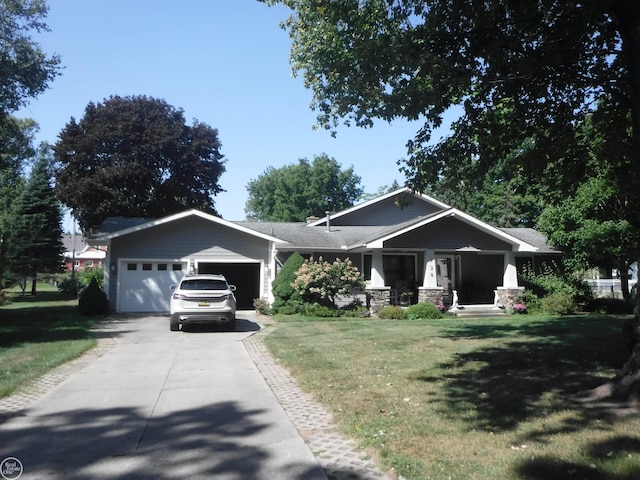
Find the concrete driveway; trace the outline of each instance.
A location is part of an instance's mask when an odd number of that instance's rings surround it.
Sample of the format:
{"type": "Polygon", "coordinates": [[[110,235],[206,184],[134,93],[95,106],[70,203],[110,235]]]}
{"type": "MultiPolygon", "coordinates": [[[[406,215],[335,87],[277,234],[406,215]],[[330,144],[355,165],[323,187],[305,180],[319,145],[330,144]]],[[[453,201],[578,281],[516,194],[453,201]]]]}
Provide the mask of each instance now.
{"type": "Polygon", "coordinates": [[[315,458],[298,433],[251,360],[242,343],[243,339],[260,329],[252,312],[239,312],[236,332],[200,328],[185,332],[170,332],[166,316],[116,317],[102,329],[114,339],[115,345],[108,352],[68,378],[17,415],[0,424],[0,460],[14,456],[24,467],[23,479],[239,479],[323,479],[327,479],[315,458]]]}

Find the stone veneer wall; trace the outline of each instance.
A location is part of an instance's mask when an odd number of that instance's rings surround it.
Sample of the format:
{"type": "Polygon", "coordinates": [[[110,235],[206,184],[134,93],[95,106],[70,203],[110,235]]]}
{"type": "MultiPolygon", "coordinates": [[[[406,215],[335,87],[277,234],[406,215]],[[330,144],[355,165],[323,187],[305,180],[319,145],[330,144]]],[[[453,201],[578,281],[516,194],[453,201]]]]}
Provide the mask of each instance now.
{"type": "Polygon", "coordinates": [[[429,302],[435,305],[440,303],[444,303],[444,288],[431,288],[419,287],[418,292],[418,303],[424,303],[429,302]]]}
{"type": "Polygon", "coordinates": [[[497,290],[498,300],[498,304],[503,307],[508,311],[515,303],[516,299],[521,296],[524,291],[524,287],[514,287],[510,288],[506,287],[498,287],[497,290]]]}
{"type": "Polygon", "coordinates": [[[369,309],[370,315],[375,316],[385,306],[390,304],[390,287],[385,287],[375,288],[367,287],[366,291],[367,297],[367,304],[369,309]]]}

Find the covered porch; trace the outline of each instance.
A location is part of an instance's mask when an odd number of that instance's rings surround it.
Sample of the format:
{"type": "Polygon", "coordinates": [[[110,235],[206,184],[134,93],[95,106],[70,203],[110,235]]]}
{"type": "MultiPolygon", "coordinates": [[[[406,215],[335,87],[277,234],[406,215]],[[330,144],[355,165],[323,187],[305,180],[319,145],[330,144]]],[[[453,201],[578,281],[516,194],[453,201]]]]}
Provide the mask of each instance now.
{"type": "Polygon", "coordinates": [[[515,251],[471,251],[467,248],[456,251],[440,251],[428,249],[422,251],[408,252],[378,251],[365,255],[364,270],[367,281],[367,297],[373,314],[386,305],[398,305],[405,306],[420,302],[442,303],[450,310],[454,311],[466,305],[484,305],[498,308],[511,306],[524,289],[518,283],[515,251]]]}

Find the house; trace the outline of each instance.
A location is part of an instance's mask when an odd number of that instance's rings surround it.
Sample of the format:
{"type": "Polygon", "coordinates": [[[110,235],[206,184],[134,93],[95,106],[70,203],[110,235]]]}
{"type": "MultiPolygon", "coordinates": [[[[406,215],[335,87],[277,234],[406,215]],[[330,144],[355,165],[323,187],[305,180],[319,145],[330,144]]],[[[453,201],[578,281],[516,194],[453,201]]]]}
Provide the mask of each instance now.
{"type": "Polygon", "coordinates": [[[523,289],[518,283],[517,271],[526,263],[535,267],[559,257],[560,252],[548,246],[544,237],[534,230],[525,228],[499,229],[430,197],[402,188],[345,210],[303,223],[229,221],[193,209],[158,219],[109,218],[87,241],[92,245],[107,245],[105,289],[113,308],[119,312],[167,312],[170,287],[188,272],[223,273],[237,289],[238,308],[251,309],[256,297],[272,302],[271,281],[292,252],[329,261],[348,258],[362,271],[367,284],[366,295],[370,309],[375,312],[385,305],[396,301],[402,293],[411,292],[413,301],[441,302],[453,307],[466,304],[511,305],[523,289]]]}
{"type": "Polygon", "coordinates": [[[73,270],[82,270],[86,268],[102,268],[106,254],[106,247],[102,245],[91,246],[87,244],[81,235],[67,234],[61,235],[65,250],[64,253],[65,271],[69,272],[73,270]]]}

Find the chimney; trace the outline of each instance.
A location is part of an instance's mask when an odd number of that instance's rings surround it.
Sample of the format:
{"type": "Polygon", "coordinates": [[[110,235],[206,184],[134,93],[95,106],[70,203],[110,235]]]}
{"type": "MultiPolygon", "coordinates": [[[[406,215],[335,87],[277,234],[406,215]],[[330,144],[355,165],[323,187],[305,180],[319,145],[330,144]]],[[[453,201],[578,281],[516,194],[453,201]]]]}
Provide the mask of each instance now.
{"type": "Polygon", "coordinates": [[[325,212],[326,216],[326,231],[329,232],[331,231],[331,211],[327,211],[325,212]]]}

